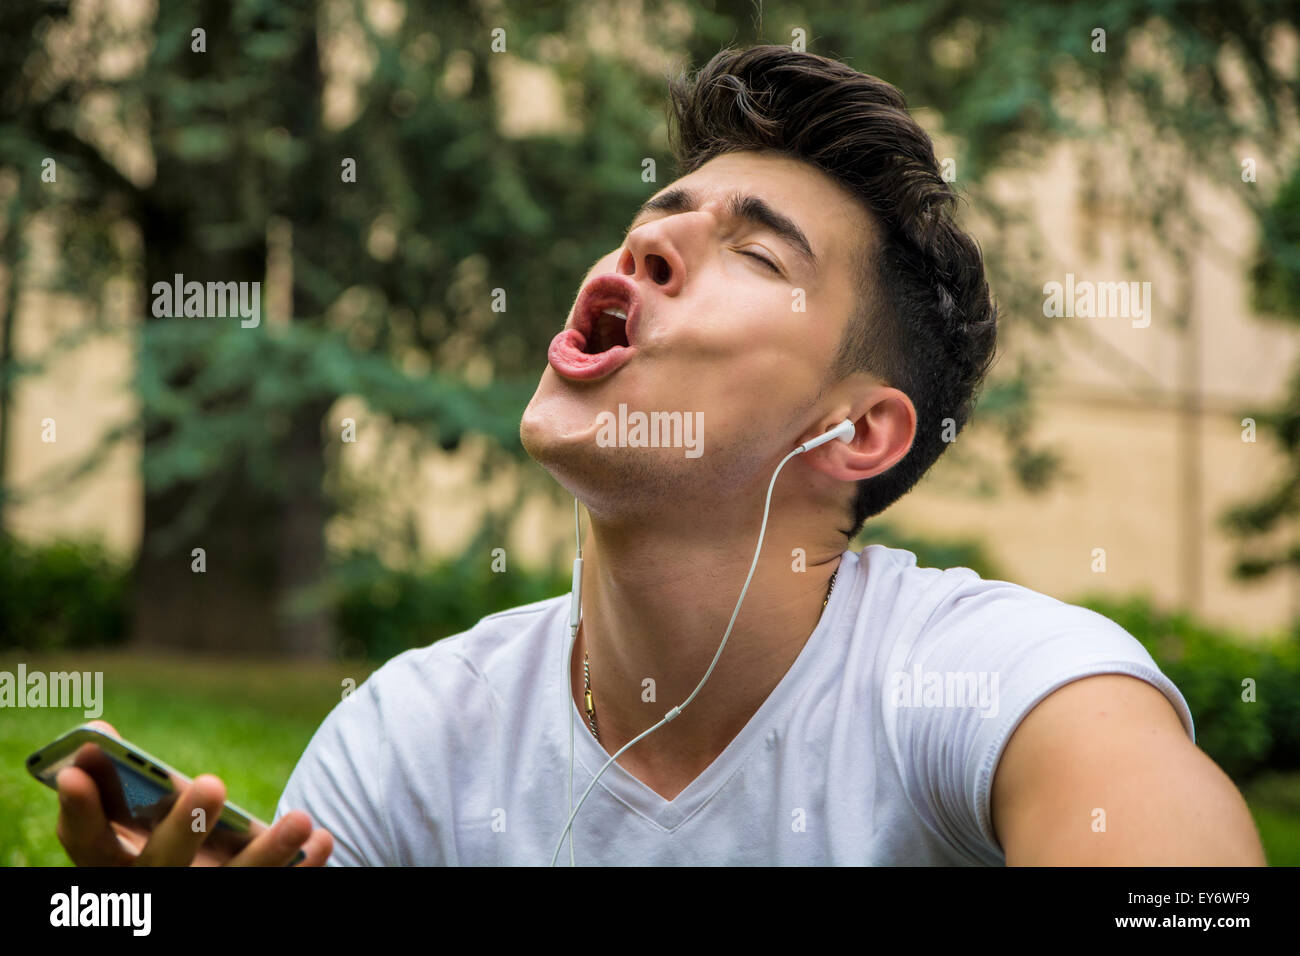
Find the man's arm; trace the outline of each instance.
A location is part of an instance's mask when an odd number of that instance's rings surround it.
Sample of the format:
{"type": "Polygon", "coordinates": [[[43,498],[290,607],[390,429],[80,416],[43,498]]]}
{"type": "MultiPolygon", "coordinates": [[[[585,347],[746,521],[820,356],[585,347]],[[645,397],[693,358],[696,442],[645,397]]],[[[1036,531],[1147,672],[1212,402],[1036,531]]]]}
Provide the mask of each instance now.
{"type": "Polygon", "coordinates": [[[1157,688],[1137,678],[1109,673],[1081,679],[1059,688],[1031,710],[1015,731],[1003,752],[993,783],[991,811],[995,830],[1009,865],[1266,865],[1263,849],[1245,801],[1225,773],[1190,740],[1171,704],[1157,688]]]}

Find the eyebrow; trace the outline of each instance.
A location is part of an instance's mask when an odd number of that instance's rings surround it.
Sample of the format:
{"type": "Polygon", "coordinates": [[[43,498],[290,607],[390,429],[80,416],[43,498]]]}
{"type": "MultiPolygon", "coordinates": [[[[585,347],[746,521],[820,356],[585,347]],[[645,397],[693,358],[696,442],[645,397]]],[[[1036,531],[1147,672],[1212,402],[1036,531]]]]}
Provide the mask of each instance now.
{"type": "MultiPolygon", "coordinates": [[[[768,230],[789,244],[813,270],[817,269],[817,259],[805,234],[793,220],[775,209],[760,197],[736,191],[727,197],[726,212],[729,217],[768,230]]],[[[629,234],[634,223],[648,212],[680,213],[695,211],[699,204],[698,196],[686,187],[674,187],[646,201],[635,215],[625,235],[629,234]]]]}

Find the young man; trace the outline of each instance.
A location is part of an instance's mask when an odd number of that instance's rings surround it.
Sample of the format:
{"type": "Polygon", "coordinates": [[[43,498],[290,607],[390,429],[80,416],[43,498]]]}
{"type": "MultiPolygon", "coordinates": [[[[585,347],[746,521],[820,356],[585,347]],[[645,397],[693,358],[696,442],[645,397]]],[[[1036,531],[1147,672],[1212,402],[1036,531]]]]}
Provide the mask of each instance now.
{"type": "Polygon", "coordinates": [[[983,581],[968,569],[918,569],[911,553],[879,546],[845,550],[864,522],[910,489],[965,423],[994,350],[996,320],[977,247],[952,221],[953,193],[940,175],[930,142],[892,86],[831,60],[775,46],[723,52],[673,93],[675,145],[684,174],[643,205],[621,245],[592,266],[520,425],[525,449],[587,508],[581,625],[570,657],[569,594],[489,616],[469,631],[393,658],[325,719],[289,780],[276,819],[307,840],[303,811],[323,829],[306,842],[314,864],[549,864],[575,802],[611,756],[692,695],[715,657],[751,564],[771,475],[790,451],[848,419],[853,434],[791,458],[775,483],[762,553],[732,634],[708,681],[677,717],[629,749],[601,776],[573,822],[571,850],[576,864],[1262,864],[1263,854],[1246,806],[1229,779],[1195,746],[1187,703],[1135,639],[1106,618],[1003,581],[983,581]],[[638,412],[660,430],[635,432],[638,412]]]}

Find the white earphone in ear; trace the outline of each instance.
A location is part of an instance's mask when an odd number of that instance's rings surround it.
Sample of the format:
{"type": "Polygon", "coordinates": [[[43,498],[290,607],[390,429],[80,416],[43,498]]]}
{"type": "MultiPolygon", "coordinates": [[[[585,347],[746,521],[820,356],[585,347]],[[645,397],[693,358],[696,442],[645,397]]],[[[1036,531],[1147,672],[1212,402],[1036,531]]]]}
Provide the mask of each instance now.
{"type": "Polygon", "coordinates": [[[797,447],[796,453],[803,453],[837,438],[847,444],[852,442],[855,435],[855,427],[850,420],[845,419],[831,429],[819,436],[797,447]]]}
{"type": "MultiPolygon", "coordinates": [[[[721,643],[703,678],[685,701],[669,710],[660,721],[627,743],[608,759],[584,792],[576,807],[573,803],[573,765],[574,703],[569,696],[570,667],[581,616],[581,583],[582,577],[581,536],[578,502],[575,497],[575,533],[577,540],[577,553],[574,561],[569,624],[571,635],[564,661],[565,707],[569,714],[570,736],[569,798],[570,813],[550,862],[554,866],[565,838],[571,834],[576,815],[601,776],[615,760],[629,748],[679,715],[698,694],[711,674],[729,638],[753,577],[761,551],[775,482],[782,468],[792,458],[837,438],[847,444],[855,438],[855,428],[851,420],[845,419],[821,435],[798,446],[784,457],[775,470],[769,483],[758,540],[750,569],[721,643]]],[[[573,844],[570,837],[570,853],[571,865],[575,864],[573,844]]]]}

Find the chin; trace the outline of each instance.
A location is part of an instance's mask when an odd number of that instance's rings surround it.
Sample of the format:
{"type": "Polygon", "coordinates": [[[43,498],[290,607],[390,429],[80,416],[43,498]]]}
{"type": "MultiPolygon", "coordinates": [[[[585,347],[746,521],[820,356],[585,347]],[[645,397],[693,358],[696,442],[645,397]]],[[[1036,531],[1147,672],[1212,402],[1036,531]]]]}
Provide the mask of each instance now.
{"type": "Polygon", "coordinates": [[[528,455],[552,476],[553,480],[571,494],[586,499],[595,487],[602,484],[602,466],[595,458],[591,434],[588,430],[573,431],[564,426],[550,410],[537,407],[538,403],[535,399],[525,411],[521,420],[520,433],[521,444],[528,455]]]}
{"type": "Polygon", "coordinates": [[[554,474],[554,464],[581,454],[583,446],[592,444],[595,427],[592,414],[577,400],[548,387],[547,376],[544,375],[538,389],[524,411],[520,425],[520,442],[529,456],[554,474]]]}
{"type": "Polygon", "coordinates": [[[534,403],[530,403],[525,410],[521,419],[519,436],[521,443],[526,453],[540,464],[544,464],[547,457],[546,451],[551,441],[551,436],[543,421],[534,412],[534,403]]]}
{"type": "Polygon", "coordinates": [[[537,399],[535,395],[524,411],[521,418],[519,435],[522,446],[528,455],[539,463],[543,463],[547,456],[546,451],[554,439],[544,418],[537,410],[537,399]]]}

